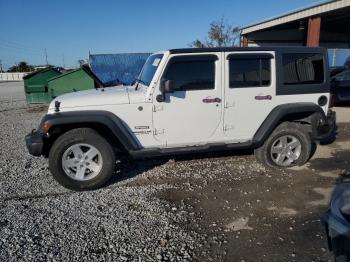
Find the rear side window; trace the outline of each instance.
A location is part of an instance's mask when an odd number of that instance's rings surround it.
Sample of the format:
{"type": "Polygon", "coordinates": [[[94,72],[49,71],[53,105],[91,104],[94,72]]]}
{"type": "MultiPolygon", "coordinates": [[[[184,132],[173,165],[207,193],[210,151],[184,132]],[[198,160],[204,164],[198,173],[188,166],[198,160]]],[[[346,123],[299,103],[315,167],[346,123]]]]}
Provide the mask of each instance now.
{"type": "Polygon", "coordinates": [[[324,63],[322,54],[298,53],[283,54],[282,61],[283,65],[284,83],[286,85],[311,84],[320,84],[324,82],[324,63]]]}
{"type": "Polygon", "coordinates": [[[271,70],[270,59],[266,58],[238,58],[232,57],[229,61],[229,78],[230,88],[255,87],[269,86],[271,82],[271,70]]]}
{"type": "Polygon", "coordinates": [[[197,90],[215,89],[215,61],[212,57],[207,59],[204,57],[186,57],[182,58],[178,57],[172,60],[169,65],[163,78],[173,81],[174,89],[178,91],[197,90]]]}

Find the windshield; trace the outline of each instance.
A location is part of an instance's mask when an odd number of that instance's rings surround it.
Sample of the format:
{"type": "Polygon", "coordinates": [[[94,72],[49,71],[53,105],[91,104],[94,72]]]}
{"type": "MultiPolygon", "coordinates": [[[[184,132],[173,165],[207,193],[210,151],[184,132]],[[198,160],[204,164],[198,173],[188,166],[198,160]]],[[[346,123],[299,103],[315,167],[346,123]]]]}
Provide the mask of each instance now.
{"type": "Polygon", "coordinates": [[[145,63],[138,79],[141,83],[147,86],[149,86],[160,62],[163,56],[163,54],[156,54],[150,56],[145,63]]]}

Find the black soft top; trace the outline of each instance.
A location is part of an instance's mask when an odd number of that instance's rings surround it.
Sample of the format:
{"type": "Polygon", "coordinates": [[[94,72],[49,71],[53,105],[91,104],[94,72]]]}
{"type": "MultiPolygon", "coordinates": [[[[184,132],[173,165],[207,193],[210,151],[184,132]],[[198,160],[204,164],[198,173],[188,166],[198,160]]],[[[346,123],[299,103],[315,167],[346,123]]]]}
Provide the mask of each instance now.
{"type": "Polygon", "coordinates": [[[288,52],[295,53],[323,53],[327,50],[325,48],[319,47],[290,46],[286,47],[282,46],[271,46],[267,47],[226,47],[204,48],[187,48],[175,49],[171,49],[168,51],[172,54],[191,53],[196,53],[217,52],[221,52],[250,51],[272,51],[284,53],[288,52]]]}

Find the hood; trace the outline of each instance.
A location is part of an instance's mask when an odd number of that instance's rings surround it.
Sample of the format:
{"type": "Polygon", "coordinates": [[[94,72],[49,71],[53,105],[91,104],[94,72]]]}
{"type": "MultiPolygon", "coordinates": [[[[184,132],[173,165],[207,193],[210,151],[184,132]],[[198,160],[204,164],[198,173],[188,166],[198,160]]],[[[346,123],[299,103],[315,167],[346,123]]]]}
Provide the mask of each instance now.
{"type": "Polygon", "coordinates": [[[348,69],[347,67],[343,66],[340,66],[336,67],[331,67],[330,69],[330,73],[331,77],[332,77],[338,74],[343,72],[344,71],[348,69]]]}
{"type": "Polygon", "coordinates": [[[53,100],[50,104],[49,108],[49,112],[53,112],[55,105],[55,101],[59,101],[61,109],[69,108],[84,107],[89,107],[105,105],[112,105],[134,103],[138,103],[145,102],[146,91],[145,88],[141,88],[135,91],[135,87],[131,86],[115,86],[113,87],[101,88],[82,91],[70,93],[59,96],[53,100]]]}

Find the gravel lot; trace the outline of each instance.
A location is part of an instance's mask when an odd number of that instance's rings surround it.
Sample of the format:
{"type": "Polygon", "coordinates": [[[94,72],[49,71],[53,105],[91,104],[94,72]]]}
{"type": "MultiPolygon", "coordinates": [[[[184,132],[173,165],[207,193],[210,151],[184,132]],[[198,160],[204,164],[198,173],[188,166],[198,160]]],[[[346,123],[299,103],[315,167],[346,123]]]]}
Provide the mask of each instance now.
{"type": "Polygon", "coordinates": [[[342,172],[350,171],[350,123],[340,123],[338,130],[338,139],[332,144],[319,147],[309,164],[303,167],[281,172],[270,170],[257,163],[250,152],[234,152],[148,160],[123,164],[108,186],[99,190],[86,192],[72,192],[61,187],[53,180],[47,168],[47,160],[30,156],[26,151],[23,138],[39,121],[45,113],[26,107],[22,90],[23,83],[0,83],[0,122],[0,261],[86,261],[90,260],[125,261],[155,261],[159,260],[186,261],[331,261],[331,255],[328,251],[320,217],[325,210],[336,178],[342,172]]]}

